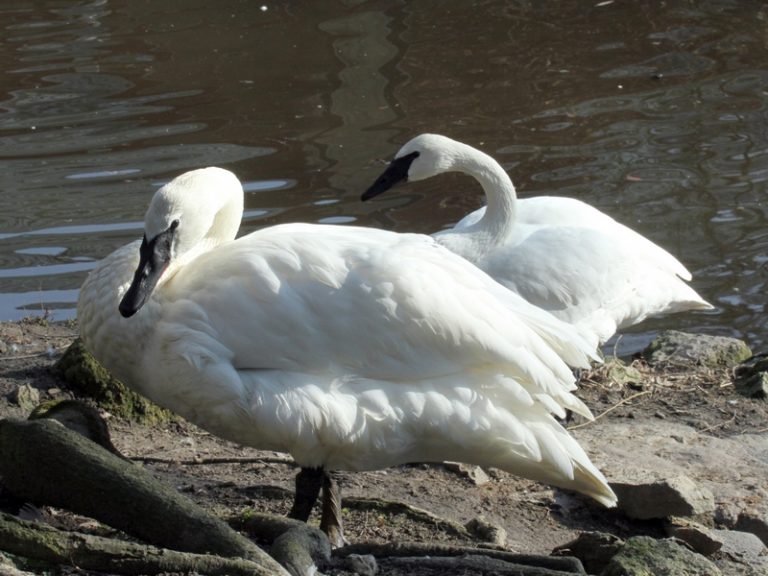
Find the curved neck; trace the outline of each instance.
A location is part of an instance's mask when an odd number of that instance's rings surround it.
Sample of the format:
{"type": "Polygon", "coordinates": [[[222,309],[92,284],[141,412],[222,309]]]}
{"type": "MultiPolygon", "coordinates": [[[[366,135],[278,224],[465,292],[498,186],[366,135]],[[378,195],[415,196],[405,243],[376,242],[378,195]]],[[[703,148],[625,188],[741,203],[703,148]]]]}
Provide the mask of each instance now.
{"type": "Polygon", "coordinates": [[[511,180],[506,172],[492,157],[467,145],[456,157],[453,169],[467,174],[475,178],[483,188],[486,197],[487,207],[483,218],[471,227],[475,229],[481,229],[491,234],[495,237],[504,236],[513,228],[516,217],[516,204],[517,198],[515,189],[511,180]]]}

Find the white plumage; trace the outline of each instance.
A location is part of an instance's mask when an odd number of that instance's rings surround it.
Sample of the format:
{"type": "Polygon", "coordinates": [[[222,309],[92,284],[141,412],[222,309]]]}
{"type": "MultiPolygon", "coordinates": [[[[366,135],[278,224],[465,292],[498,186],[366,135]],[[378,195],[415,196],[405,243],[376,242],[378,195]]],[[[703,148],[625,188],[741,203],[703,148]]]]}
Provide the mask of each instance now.
{"type": "Polygon", "coordinates": [[[519,200],[509,176],[492,157],[467,145],[439,135],[423,134],[412,139],[402,147],[389,167],[363,196],[364,200],[376,196],[401,181],[417,181],[448,171],[463,172],[473,177],[482,185],[488,205],[469,214],[454,227],[434,234],[439,243],[467,259],[531,303],[584,330],[596,333],[602,344],[619,329],[633,325],[652,315],[713,308],[685,283],[692,275],[675,257],[646,238],[589,205],[576,199],[559,197],[536,197],[519,200]]]}
{"type": "Polygon", "coordinates": [[[352,470],[377,469],[409,462],[455,460],[498,468],[587,494],[609,506],[616,498],[602,475],[554,416],[570,409],[589,417],[589,410],[573,395],[574,379],[568,366],[588,366],[592,347],[570,326],[532,306],[429,237],[366,228],[300,224],[269,227],[234,240],[244,206],[242,188],[234,174],[214,167],[181,175],[155,193],[145,220],[145,240],[124,246],[105,258],[86,279],[79,296],[78,315],[82,339],[97,359],[127,385],[217,435],[245,445],[290,453],[301,467],[352,470]]]}

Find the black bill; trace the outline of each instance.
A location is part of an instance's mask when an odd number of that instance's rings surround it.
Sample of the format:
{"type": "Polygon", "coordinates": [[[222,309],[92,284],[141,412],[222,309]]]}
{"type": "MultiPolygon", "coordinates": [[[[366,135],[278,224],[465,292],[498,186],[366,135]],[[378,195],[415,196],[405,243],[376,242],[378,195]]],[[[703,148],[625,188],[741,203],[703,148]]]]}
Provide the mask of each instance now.
{"type": "Polygon", "coordinates": [[[167,230],[159,234],[149,241],[144,237],[140,249],[140,260],[131,285],[123,297],[119,305],[120,314],[127,318],[135,314],[146,302],[169,263],[171,258],[171,248],[173,241],[173,236],[178,223],[177,219],[167,230]]]}
{"type": "Polygon", "coordinates": [[[361,200],[365,201],[375,197],[389,189],[400,182],[408,181],[408,174],[411,164],[419,155],[418,150],[411,153],[395,159],[391,162],[389,166],[366,192],[362,194],[361,200]]]}

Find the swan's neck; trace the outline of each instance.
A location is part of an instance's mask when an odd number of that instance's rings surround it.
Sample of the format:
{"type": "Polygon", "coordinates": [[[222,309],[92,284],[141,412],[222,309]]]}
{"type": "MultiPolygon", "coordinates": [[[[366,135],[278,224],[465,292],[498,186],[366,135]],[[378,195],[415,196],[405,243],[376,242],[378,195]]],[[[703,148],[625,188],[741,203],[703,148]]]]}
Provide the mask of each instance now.
{"type": "Polygon", "coordinates": [[[498,243],[504,240],[511,232],[515,224],[517,195],[512,181],[502,167],[491,156],[468,146],[456,156],[454,170],[460,171],[473,177],[479,182],[486,196],[487,207],[483,218],[466,230],[470,233],[486,235],[491,243],[498,243]]]}
{"type": "Polygon", "coordinates": [[[234,240],[234,234],[230,237],[208,236],[197,242],[192,248],[174,256],[166,271],[163,274],[158,285],[158,289],[175,275],[180,270],[202,255],[221,245],[234,240]]]}

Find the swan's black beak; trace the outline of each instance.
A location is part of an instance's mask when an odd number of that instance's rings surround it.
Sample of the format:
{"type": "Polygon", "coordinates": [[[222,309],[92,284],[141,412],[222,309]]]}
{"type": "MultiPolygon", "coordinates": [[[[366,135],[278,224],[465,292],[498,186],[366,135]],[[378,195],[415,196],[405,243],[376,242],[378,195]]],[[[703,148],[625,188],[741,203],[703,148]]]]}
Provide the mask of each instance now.
{"type": "Polygon", "coordinates": [[[412,163],[419,155],[418,151],[394,159],[387,168],[368,189],[361,197],[362,202],[371,199],[388,190],[395,185],[408,180],[408,174],[412,163]]]}
{"type": "Polygon", "coordinates": [[[173,236],[179,221],[175,220],[172,226],[149,241],[144,237],[140,249],[140,260],[131,285],[124,295],[119,305],[119,313],[126,318],[131,317],[145,304],[171,260],[171,249],[173,242],[173,236]]]}

